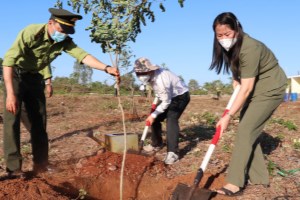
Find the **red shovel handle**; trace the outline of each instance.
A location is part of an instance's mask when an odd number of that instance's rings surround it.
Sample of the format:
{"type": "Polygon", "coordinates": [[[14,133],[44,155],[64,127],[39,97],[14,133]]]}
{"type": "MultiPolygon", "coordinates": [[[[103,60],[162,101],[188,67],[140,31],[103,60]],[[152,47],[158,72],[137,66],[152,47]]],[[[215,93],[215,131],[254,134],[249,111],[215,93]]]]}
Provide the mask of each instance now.
{"type": "Polygon", "coordinates": [[[146,121],[146,126],[150,126],[151,125],[149,121],[146,121]]]}
{"type": "MultiPolygon", "coordinates": [[[[221,126],[218,126],[216,129],[215,135],[214,136],[211,142],[211,144],[212,144],[216,145],[220,137],[221,131],[221,126]]],[[[230,110],[226,109],[223,114],[222,117],[224,117],[229,111],[230,110]]]]}
{"type": "Polygon", "coordinates": [[[212,144],[216,145],[220,137],[221,130],[221,126],[218,126],[216,130],[215,134],[211,142],[211,144],[212,144]]]}
{"type": "Polygon", "coordinates": [[[152,104],[151,107],[151,113],[155,111],[156,107],[156,104],[152,104]]]}

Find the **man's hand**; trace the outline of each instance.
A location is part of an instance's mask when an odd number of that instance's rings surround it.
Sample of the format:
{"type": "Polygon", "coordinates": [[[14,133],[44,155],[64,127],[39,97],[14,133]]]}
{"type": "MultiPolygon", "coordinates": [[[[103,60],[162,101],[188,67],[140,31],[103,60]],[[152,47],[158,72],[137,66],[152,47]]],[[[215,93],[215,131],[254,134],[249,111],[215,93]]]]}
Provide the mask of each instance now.
{"type": "Polygon", "coordinates": [[[17,113],[18,105],[17,99],[15,95],[7,95],[6,102],[6,108],[8,112],[10,112],[15,115],[17,113]]]}
{"type": "Polygon", "coordinates": [[[15,115],[17,113],[18,107],[18,101],[15,95],[14,89],[13,86],[13,67],[3,66],[3,79],[5,84],[7,96],[6,97],[6,109],[9,113],[10,112],[15,115]]]}
{"type": "Polygon", "coordinates": [[[53,93],[53,88],[51,84],[46,84],[45,88],[46,86],[45,90],[46,88],[46,97],[48,98],[52,97],[53,93]]]}
{"type": "Polygon", "coordinates": [[[112,75],[116,77],[116,83],[119,85],[121,83],[121,79],[120,74],[118,68],[112,67],[107,67],[107,69],[106,69],[108,74],[112,75]]]}
{"type": "Polygon", "coordinates": [[[107,67],[106,71],[107,69],[107,73],[111,74],[109,75],[118,76],[116,77],[120,76],[120,74],[118,68],[114,67],[107,67]]]}

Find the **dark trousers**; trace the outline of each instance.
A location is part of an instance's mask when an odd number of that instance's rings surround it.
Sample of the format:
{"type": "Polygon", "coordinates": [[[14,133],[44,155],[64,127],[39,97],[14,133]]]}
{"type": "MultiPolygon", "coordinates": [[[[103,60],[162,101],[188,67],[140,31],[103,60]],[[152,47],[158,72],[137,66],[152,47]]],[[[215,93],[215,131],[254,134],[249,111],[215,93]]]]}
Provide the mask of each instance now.
{"type": "Polygon", "coordinates": [[[162,127],[161,122],[165,120],[166,118],[167,125],[166,129],[167,135],[167,151],[170,152],[177,152],[178,150],[179,134],[180,127],[179,129],[179,119],[181,115],[190,101],[190,96],[189,92],[184,93],[184,94],[174,97],[171,102],[168,108],[164,112],[157,116],[151,127],[152,129],[152,133],[151,137],[153,146],[158,146],[162,145],[162,127]]]}
{"type": "MultiPolygon", "coordinates": [[[[42,75],[38,74],[24,73],[20,73],[15,70],[13,81],[13,86],[14,90],[18,103],[18,109],[16,115],[14,115],[6,110],[4,105],[4,155],[7,169],[11,171],[17,170],[22,168],[22,158],[20,144],[20,126],[21,108],[23,102],[27,113],[28,120],[30,124],[31,143],[32,147],[33,161],[36,164],[47,164],[48,160],[48,138],[46,130],[46,103],[44,91],[45,86],[44,81],[42,75]]],[[[6,106],[6,99],[7,95],[5,87],[4,88],[4,103],[6,106]]]]}

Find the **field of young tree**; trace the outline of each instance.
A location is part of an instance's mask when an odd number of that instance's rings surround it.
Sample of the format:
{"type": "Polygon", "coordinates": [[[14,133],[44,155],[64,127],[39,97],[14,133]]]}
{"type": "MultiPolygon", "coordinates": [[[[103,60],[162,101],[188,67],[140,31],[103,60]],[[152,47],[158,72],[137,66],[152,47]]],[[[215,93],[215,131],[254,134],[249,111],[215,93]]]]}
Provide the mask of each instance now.
{"type": "MultiPolygon", "coordinates": [[[[104,143],[105,134],[124,133],[122,114],[118,106],[118,98],[109,95],[69,93],[67,94],[56,94],[47,100],[48,120],[47,130],[49,135],[50,153],[50,164],[55,166],[54,170],[35,176],[30,176],[24,179],[0,180],[0,199],[98,199],[108,200],[120,199],[121,190],[123,199],[137,199],[141,200],[168,199],[178,183],[192,185],[197,169],[200,165],[216,129],[214,127],[216,121],[221,115],[229,99],[229,95],[222,95],[218,101],[211,95],[192,96],[191,101],[183,115],[180,122],[181,129],[180,144],[180,161],[170,166],[165,166],[162,160],[166,153],[166,147],[155,154],[147,156],[126,153],[124,172],[121,185],[121,174],[123,154],[106,151],[104,143]]],[[[218,195],[212,195],[210,199],[287,199],[294,200],[299,199],[300,185],[299,172],[300,165],[299,116],[300,106],[299,102],[283,102],[264,129],[262,145],[270,175],[270,187],[248,185],[242,196],[234,198],[228,198],[218,195]]],[[[218,143],[198,188],[214,189],[220,187],[225,183],[226,170],[231,154],[235,132],[238,122],[237,115],[228,130],[218,143]]],[[[121,96],[121,100],[125,114],[125,125],[127,133],[137,134],[141,136],[144,126],[144,121],[151,107],[152,98],[137,96],[121,96]]],[[[30,135],[22,124],[21,131],[21,149],[23,157],[23,171],[32,171],[30,135]]],[[[0,142],[0,175],[5,175],[5,166],[3,158],[3,142],[0,142]]],[[[3,116],[3,95],[0,101],[0,116],[3,116]]],[[[3,127],[1,121],[0,130],[0,137],[2,137],[3,127]]],[[[145,142],[149,142],[150,132],[145,142]]],[[[162,128],[165,130],[165,123],[162,128]]]]}

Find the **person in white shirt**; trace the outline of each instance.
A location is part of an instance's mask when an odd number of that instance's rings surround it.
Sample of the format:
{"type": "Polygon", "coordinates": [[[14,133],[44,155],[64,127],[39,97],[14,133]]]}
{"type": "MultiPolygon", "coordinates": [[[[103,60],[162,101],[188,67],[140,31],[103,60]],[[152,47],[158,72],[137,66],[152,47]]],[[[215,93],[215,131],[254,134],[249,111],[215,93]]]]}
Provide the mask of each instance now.
{"type": "Polygon", "coordinates": [[[158,66],[151,63],[149,59],[143,57],[136,60],[134,66],[134,70],[138,78],[144,85],[149,84],[151,85],[155,94],[158,98],[160,100],[160,104],[156,108],[148,117],[146,120],[151,124],[152,134],[151,136],[152,144],[147,147],[149,148],[144,148],[144,150],[149,151],[157,151],[161,149],[163,145],[162,136],[162,129],[161,122],[166,119],[167,125],[166,129],[167,135],[167,150],[168,152],[164,160],[165,164],[172,164],[179,160],[178,152],[179,129],[179,119],[188,104],[190,100],[190,96],[188,87],[185,84],[179,77],[170,71],[163,69],[158,66]]]}

